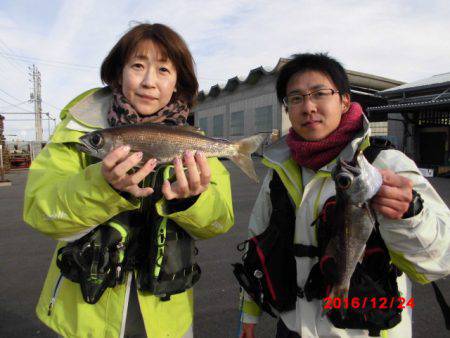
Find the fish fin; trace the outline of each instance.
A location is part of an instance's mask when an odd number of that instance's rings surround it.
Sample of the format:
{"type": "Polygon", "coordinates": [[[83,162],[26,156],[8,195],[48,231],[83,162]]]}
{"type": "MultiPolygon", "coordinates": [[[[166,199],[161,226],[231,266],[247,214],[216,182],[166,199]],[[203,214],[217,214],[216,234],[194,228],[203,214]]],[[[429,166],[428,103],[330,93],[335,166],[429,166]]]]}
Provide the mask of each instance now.
{"type": "Polygon", "coordinates": [[[259,182],[259,178],[256,174],[252,160],[250,156],[238,153],[238,154],[230,158],[249,178],[253,180],[257,183],[259,182]]]}
{"type": "Polygon", "coordinates": [[[182,125],[178,126],[174,126],[174,128],[176,128],[180,130],[183,130],[195,133],[202,135],[204,135],[204,133],[201,129],[191,125],[182,125]]]}
{"type": "Polygon", "coordinates": [[[230,158],[243,172],[253,180],[258,183],[259,181],[258,177],[256,174],[253,163],[251,158],[251,154],[256,151],[267,138],[267,134],[257,134],[240,140],[234,143],[236,145],[238,153],[230,158]]]}
{"type": "Polygon", "coordinates": [[[280,139],[280,133],[278,129],[272,129],[272,132],[269,137],[269,144],[272,144],[276,142],[280,139]]]}
{"type": "Polygon", "coordinates": [[[374,211],[370,206],[369,203],[365,202],[362,206],[366,211],[368,215],[368,216],[373,224],[375,224],[377,223],[377,219],[376,215],[374,211]]]}
{"type": "MultiPolygon", "coordinates": [[[[172,128],[174,129],[183,130],[199,134],[204,135],[204,133],[200,128],[187,124],[185,125],[164,125],[164,127],[172,128]]],[[[153,122],[144,122],[140,124],[142,125],[155,126],[161,126],[161,124],[153,122]]]]}
{"type": "Polygon", "coordinates": [[[366,245],[365,244],[362,250],[362,252],[358,261],[361,265],[362,264],[365,256],[366,245]]]}

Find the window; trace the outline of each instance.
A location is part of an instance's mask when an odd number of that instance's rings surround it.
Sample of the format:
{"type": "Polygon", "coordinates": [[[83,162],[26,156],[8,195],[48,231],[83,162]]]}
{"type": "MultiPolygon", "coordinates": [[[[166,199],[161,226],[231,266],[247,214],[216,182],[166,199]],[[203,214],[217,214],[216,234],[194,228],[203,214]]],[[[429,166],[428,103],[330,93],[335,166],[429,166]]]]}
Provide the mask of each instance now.
{"type": "Polygon", "coordinates": [[[230,128],[230,135],[233,136],[243,135],[244,133],[244,112],[242,111],[237,111],[239,112],[235,112],[231,113],[230,128]]]}
{"type": "Polygon", "coordinates": [[[265,107],[260,107],[255,109],[255,126],[256,132],[271,132],[273,128],[272,117],[272,106],[263,106],[265,107]]]}
{"type": "Polygon", "coordinates": [[[199,119],[199,128],[207,134],[208,132],[208,118],[206,117],[204,117],[199,119]]]}
{"type": "Polygon", "coordinates": [[[213,118],[213,136],[216,137],[222,137],[223,135],[223,115],[215,115],[213,118]]]}
{"type": "Polygon", "coordinates": [[[371,135],[376,136],[387,136],[388,134],[388,122],[386,121],[382,122],[370,122],[371,134],[371,135]]]}

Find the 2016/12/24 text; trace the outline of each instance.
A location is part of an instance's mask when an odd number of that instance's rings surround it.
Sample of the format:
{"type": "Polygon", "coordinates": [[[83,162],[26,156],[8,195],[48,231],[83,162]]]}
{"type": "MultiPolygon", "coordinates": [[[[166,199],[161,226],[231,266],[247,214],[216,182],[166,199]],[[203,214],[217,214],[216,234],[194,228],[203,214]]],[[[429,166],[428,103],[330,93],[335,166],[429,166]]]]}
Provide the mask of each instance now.
{"type": "Polygon", "coordinates": [[[403,309],[407,307],[414,308],[415,305],[413,297],[408,300],[403,297],[389,297],[391,298],[383,297],[378,298],[374,297],[370,298],[371,297],[358,298],[360,297],[346,298],[342,299],[338,298],[325,297],[323,301],[324,301],[324,309],[338,309],[342,308],[349,309],[347,308],[360,309],[358,308],[366,309],[364,308],[381,309],[395,308],[403,309]]]}

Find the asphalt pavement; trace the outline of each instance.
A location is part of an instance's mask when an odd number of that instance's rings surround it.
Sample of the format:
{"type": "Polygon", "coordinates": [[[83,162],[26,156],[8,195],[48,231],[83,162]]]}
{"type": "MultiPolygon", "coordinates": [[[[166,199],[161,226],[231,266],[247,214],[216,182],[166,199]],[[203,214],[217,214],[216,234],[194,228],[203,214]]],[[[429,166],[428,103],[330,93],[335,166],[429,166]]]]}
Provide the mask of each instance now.
{"type": "MultiPolygon", "coordinates": [[[[53,240],[42,235],[25,224],[22,219],[23,192],[27,174],[26,170],[7,174],[7,178],[12,181],[12,187],[0,187],[0,337],[55,337],[54,333],[44,326],[37,318],[34,311],[55,245],[53,240]]],[[[227,234],[208,240],[198,242],[199,254],[199,263],[202,269],[202,276],[195,288],[195,316],[194,329],[196,338],[237,337],[239,317],[238,305],[239,301],[239,290],[232,274],[231,264],[240,260],[241,255],[236,249],[236,245],[246,239],[248,218],[260,186],[252,182],[230,161],[224,161],[225,165],[230,171],[232,178],[232,186],[235,215],[235,225],[227,234]]],[[[444,321],[430,285],[423,286],[415,284],[414,289],[415,304],[413,329],[414,337],[449,337],[449,331],[445,331],[444,321]]],[[[257,328],[257,338],[274,338],[276,321],[265,314],[257,328]]],[[[450,179],[440,178],[429,179],[448,205],[450,203],[450,179]]],[[[450,286],[447,278],[438,282],[446,299],[450,303],[450,286]]],[[[257,174],[262,178],[266,170],[255,157],[257,174]]]]}

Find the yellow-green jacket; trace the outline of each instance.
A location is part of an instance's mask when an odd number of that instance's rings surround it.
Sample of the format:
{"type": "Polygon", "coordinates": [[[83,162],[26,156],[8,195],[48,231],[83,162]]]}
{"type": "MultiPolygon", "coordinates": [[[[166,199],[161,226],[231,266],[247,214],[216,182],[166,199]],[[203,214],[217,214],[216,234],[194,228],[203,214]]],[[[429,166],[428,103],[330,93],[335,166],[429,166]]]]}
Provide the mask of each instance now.
{"type": "MultiPolygon", "coordinates": [[[[64,278],[57,284],[60,272],[55,262],[57,250],[67,242],[81,237],[98,225],[106,222],[119,213],[139,208],[140,204],[139,200],[127,200],[111,187],[101,174],[101,163],[89,165],[85,155],[77,150],[75,146],[80,136],[95,129],[107,127],[106,114],[111,102],[111,93],[107,88],[91,90],[82,94],[69,103],[61,112],[61,120],[50,142],[41,152],[31,165],[25,192],[23,218],[28,224],[39,231],[59,241],[36,309],[38,317],[47,325],[62,336],[69,337],[122,337],[124,331],[131,278],[126,283],[107,289],[95,306],[84,302],[79,285],[64,278]],[[53,304],[50,313],[48,307],[53,304]]],[[[200,195],[196,202],[186,210],[168,214],[165,207],[166,202],[163,198],[157,202],[156,209],[160,215],[176,222],[195,238],[209,238],[228,231],[234,222],[229,174],[216,157],[208,159],[211,170],[211,183],[206,191],[200,195]]],[[[170,301],[162,301],[153,295],[138,293],[138,300],[148,337],[181,337],[192,328],[193,312],[193,291],[191,289],[183,293],[171,296],[170,301]]]]}

